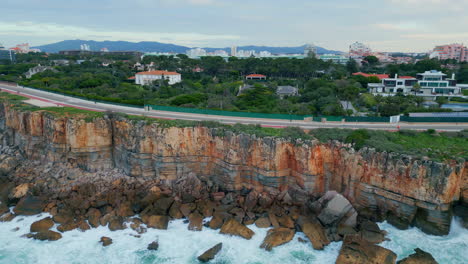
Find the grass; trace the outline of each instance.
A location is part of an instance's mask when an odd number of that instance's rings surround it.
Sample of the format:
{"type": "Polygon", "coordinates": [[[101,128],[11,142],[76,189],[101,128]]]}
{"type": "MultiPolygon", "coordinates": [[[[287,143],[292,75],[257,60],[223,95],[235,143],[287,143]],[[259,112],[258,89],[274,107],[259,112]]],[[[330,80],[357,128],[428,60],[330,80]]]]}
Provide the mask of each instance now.
{"type": "Polygon", "coordinates": [[[462,91],[464,96],[468,96],[468,89],[463,89],[462,91]]]}
{"type": "Polygon", "coordinates": [[[357,137],[363,141],[353,142],[359,130],[339,129],[316,129],[310,131],[310,134],[323,142],[331,140],[360,144],[357,148],[364,146],[374,148],[378,151],[384,151],[410,155],[418,158],[428,157],[434,160],[441,161],[450,160],[458,158],[463,158],[468,161],[468,131],[437,133],[431,130],[425,132],[407,131],[403,130],[399,132],[378,131],[366,130],[367,137],[357,137]]]}
{"type": "Polygon", "coordinates": [[[9,102],[10,106],[17,110],[28,112],[36,112],[40,111],[49,113],[56,117],[70,117],[83,118],[86,122],[90,122],[96,118],[103,117],[105,113],[85,110],[68,107],[48,107],[42,108],[22,102],[29,99],[29,98],[17,95],[4,92],[0,92],[0,102],[9,102]]]}

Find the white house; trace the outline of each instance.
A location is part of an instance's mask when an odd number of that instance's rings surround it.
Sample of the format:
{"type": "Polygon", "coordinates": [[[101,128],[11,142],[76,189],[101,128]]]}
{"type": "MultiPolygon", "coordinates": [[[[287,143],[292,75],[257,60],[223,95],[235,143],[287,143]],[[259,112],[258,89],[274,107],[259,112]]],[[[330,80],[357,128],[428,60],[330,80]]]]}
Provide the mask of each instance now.
{"type": "Polygon", "coordinates": [[[176,72],[162,71],[158,70],[156,71],[152,71],[140,72],[135,75],[135,83],[141,85],[147,85],[157,80],[168,80],[169,85],[172,85],[178,83],[182,81],[181,74],[176,72]]]}
{"type": "Polygon", "coordinates": [[[389,96],[399,93],[408,94],[413,94],[426,97],[449,96],[462,96],[462,90],[467,86],[462,84],[458,84],[453,73],[452,78],[447,78],[447,75],[439,71],[432,70],[417,74],[416,78],[409,76],[405,76],[390,78],[383,78],[381,83],[369,83],[368,86],[369,91],[375,95],[380,94],[380,95],[389,96]],[[416,89],[414,88],[415,84],[419,84],[420,88],[416,89]]]}

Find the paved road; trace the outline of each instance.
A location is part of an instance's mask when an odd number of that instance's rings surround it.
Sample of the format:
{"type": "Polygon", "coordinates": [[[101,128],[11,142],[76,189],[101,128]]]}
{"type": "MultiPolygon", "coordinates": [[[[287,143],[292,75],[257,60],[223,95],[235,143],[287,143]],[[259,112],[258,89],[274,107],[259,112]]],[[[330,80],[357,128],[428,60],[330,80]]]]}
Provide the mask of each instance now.
{"type": "Polygon", "coordinates": [[[32,89],[23,87],[19,87],[0,84],[0,88],[4,91],[19,94],[23,96],[53,103],[58,105],[90,110],[97,111],[105,111],[127,113],[125,114],[146,116],[156,118],[172,119],[195,120],[217,121],[228,124],[240,123],[245,124],[256,124],[268,127],[276,127],[297,126],[305,129],[324,128],[350,128],[352,129],[363,128],[379,130],[397,130],[398,126],[402,129],[422,130],[433,129],[448,131],[456,131],[468,129],[468,123],[456,124],[448,124],[438,123],[430,124],[426,123],[416,124],[398,123],[400,124],[380,123],[351,123],[329,122],[326,123],[314,122],[264,119],[218,116],[183,113],[160,111],[146,111],[143,109],[94,102],[32,89]]]}

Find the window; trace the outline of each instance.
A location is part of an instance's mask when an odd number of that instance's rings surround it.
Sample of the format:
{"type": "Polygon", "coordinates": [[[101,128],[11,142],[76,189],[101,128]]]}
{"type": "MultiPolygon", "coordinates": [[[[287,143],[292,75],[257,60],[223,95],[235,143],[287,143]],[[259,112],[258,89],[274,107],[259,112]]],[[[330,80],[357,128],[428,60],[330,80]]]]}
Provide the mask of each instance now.
{"type": "Polygon", "coordinates": [[[427,82],[422,82],[419,84],[423,87],[427,87],[427,85],[428,87],[427,82]]]}
{"type": "Polygon", "coordinates": [[[396,84],[399,85],[403,85],[403,83],[404,82],[400,81],[396,84]]]}
{"type": "Polygon", "coordinates": [[[447,83],[439,83],[439,87],[448,87],[447,83]]]}

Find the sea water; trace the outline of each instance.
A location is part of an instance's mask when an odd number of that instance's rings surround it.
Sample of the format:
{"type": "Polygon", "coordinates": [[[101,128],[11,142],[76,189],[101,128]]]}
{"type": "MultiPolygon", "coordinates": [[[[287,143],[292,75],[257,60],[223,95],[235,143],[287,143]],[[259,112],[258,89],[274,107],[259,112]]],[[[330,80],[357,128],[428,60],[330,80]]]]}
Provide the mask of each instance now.
{"type": "MultiPolygon", "coordinates": [[[[249,226],[255,233],[251,240],[246,240],[242,238],[219,234],[219,230],[213,230],[206,228],[201,231],[188,231],[187,224],[180,220],[171,221],[167,230],[150,229],[139,238],[135,237],[137,233],[130,229],[112,232],[106,227],[101,227],[83,232],[78,230],[69,231],[62,234],[62,239],[52,242],[34,240],[23,237],[29,230],[31,223],[50,215],[44,214],[36,216],[18,216],[10,222],[0,223],[0,263],[16,264],[25,263],[69,264],[94,263],[145,263],[198,263],[196,257],[219,242],[223,242],[223,248],[211,263],[244,263],[248,264],[267,263],[334,263],[339,253],[341,243],[332,243],[323,250],[314,250],[309,243],[302,243],[298,241],[298,237],[305,238],[304,234],[298,232],[292,241],[269,252],[259,247],[267,233],[267,229],[261,229],[253,225],[249,226]],[[98,242],[103,235],[112,238],[113,242],[110,246],[104,247],[98,242]],[[159,249],[155,251],[147,251],[148,244],[156,240],[159,242],[159,249]]],[[[385,242],[381,245],[390,249],[399,255],[399,259],[411,254],[413,249],[417,247],[432,253],[439,263],[468,263],[466,255],[467,251],[468,231],[455,222],[450,235],[442,237],[429,236],[414,228],[409,230],[401,231],[383,222],[380,227],[389,231],[389,237],[393,241],[385,242]]],[[[56,230],[56,226],[51,229],[56,230]]]]}

